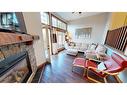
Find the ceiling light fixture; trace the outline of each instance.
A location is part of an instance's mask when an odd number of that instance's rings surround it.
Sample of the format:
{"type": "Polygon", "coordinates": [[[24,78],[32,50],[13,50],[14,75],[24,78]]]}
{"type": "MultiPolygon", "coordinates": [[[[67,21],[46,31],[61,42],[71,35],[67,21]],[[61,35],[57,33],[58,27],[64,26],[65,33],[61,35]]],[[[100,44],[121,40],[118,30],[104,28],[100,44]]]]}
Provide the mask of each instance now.
{"type": "Polygon", "coordinates": [[[75,13],[82,14],[82,12],[81,12],[72,12],[72,14],[77,14],[75,13]]]}

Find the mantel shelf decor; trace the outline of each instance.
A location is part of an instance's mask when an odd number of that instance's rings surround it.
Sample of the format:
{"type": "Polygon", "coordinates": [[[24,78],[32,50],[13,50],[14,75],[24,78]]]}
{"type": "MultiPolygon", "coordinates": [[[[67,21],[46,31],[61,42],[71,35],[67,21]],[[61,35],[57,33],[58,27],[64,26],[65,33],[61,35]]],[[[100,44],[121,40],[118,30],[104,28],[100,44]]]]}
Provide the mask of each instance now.
{"type": "Polygon", "coordinates": [[[5,45],[12,44],[25,42],[28,43],[33,41],[33,37],[30,35],[25,34],[11,33],[0,32],[0,46],[5,45]]]}

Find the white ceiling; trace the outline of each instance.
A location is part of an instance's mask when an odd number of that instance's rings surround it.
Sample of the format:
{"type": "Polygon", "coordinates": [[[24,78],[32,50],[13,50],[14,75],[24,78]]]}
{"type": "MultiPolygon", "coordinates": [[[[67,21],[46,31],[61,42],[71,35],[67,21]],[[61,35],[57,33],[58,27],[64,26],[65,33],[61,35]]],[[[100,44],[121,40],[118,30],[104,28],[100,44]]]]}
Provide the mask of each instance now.
{"type": "Polygon", "coordinates": [[[74,14],[71,12],[55,12],[53,13],[59,16],[64,19],[64,20],[69,21],[75,20],[80,18],[85,17],[91,16],[102,13],[103,12],[83,12],[80,14],[77,12],[74,13],[74,14]]]}

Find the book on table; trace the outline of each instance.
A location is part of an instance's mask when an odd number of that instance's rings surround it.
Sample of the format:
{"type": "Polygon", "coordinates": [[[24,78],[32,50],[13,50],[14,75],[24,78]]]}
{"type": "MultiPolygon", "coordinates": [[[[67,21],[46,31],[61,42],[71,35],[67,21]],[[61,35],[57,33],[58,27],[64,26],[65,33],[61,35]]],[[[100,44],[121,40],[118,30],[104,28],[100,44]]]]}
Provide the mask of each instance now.
{"type": "Polygon", "coordinates": [[[106,69],[104,62],[101,62],[98,66],[98,70],[102,70],[101,71],[106,69]]]}

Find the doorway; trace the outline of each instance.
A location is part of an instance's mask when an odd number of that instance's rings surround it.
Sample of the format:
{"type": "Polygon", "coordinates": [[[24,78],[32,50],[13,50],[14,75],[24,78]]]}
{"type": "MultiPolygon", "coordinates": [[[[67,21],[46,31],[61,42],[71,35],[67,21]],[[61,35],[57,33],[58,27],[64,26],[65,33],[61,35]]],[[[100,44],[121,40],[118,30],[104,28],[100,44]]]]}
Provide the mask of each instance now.
{"type": "Polygon", "coordinates": [[[44,44],[45,57],[47,62],[51,63],[51,57],[50,56],[52,55],[51,42],[51,32],[49,28],[45,25],[45,26],[42,27],[43,38],[44,44]]]}

